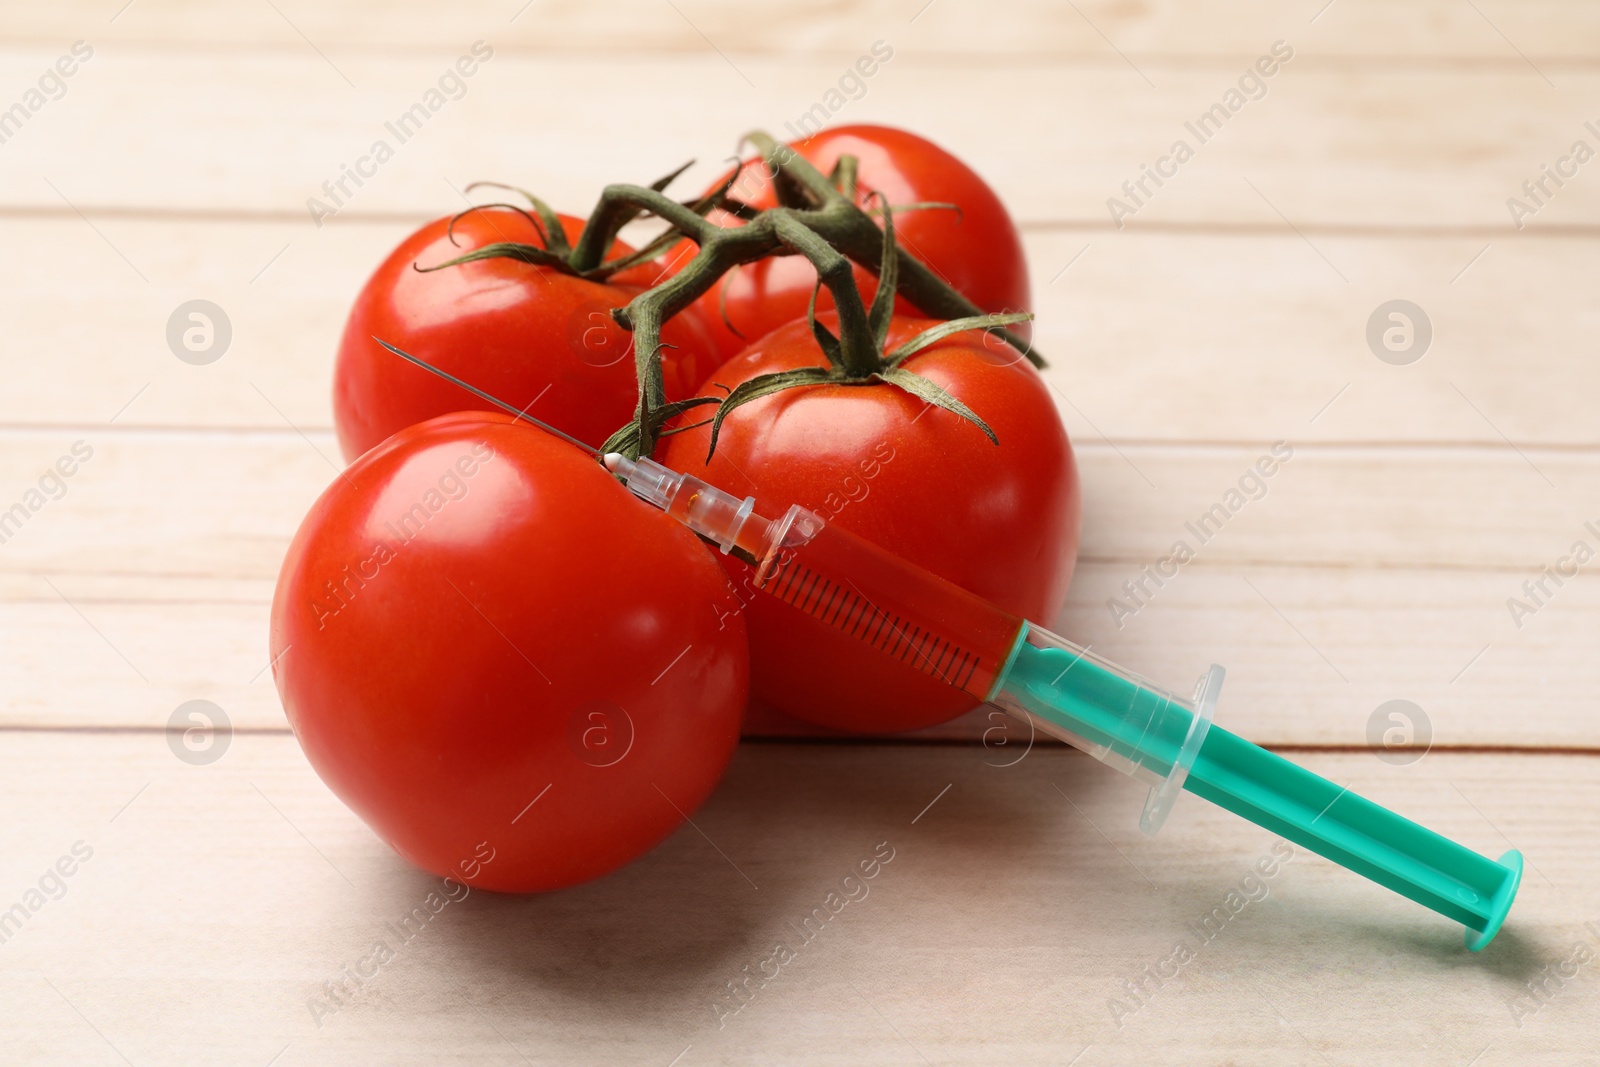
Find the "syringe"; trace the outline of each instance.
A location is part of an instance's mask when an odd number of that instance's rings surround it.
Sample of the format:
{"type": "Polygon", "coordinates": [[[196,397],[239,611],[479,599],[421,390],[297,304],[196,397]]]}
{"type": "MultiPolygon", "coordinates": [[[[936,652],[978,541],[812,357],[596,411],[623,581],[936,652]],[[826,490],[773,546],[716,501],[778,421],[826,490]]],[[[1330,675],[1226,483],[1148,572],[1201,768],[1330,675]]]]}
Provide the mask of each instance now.
{"type": "Polygon", "coordinates": [[[742,499],[651,460],[606,454],[387,342],[373,338],[388,351],[597,456],[634,494],[756,568],[756,587],[906,664],[1010,713],[1151,786],[1139,824],[1151,835],[1159,829],[1184,788],[1466,926],[1466,946],[1478,952],[1496,935],[1507,916],[1520,882],[1524,859],[1515,848],[1489,859],[1211,723],[1224,671],[1214,664],[1201,678],[1191,698],[1179,696],[840,528],[797,504],[776,520],[757,515],[754,497],[742,499]]]}
{"type": "Polygon", "coordinates": [[[1503,923],[1519,885],[1523,857],[1513,848],[1495,862],[1211,723],[1224,671],[1213,664],[1189,698],[1177,695],[856,536],[797,504],[776,520],[756,514],[754,497],[742,499],[646,458],[607,454],[603,462],[633,493],[721,548],[755,563],[754,587],[908,665],[1023,719],[1152,787],[1139,822],[1148,834],[1159,828],[1184,788],[1466,926],[1466,946],[1476,952],[1488,944],[1503,923]]]}

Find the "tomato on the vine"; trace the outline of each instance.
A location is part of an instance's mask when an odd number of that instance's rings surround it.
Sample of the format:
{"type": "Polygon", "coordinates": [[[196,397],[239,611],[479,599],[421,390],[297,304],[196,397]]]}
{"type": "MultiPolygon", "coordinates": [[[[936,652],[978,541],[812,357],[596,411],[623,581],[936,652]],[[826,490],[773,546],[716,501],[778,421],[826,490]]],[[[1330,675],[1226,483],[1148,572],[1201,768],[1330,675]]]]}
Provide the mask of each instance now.
{"type": "MultiPolygon", "coordinates": [[[[887,384],[822,384],[791,388],[747,403],[728,414],[709,465],[706,460],[710,431],[705,425],[669,436],[663,462],[729,491],[755,497],[760,514],[777,515],[796,502],[1020,616],[1049,621],[1060,612],[1072,573],[1079,531],[1080,489],[1072,450],[1044,380],[1019,352],[993,335],[973,330],[952,335],[910,356],[900,366],[936,383],[987,422],[999,439],[998,447],[970,422],[887,384]]],[[[745,563],[723,557],[744,606],[750,637],[753,696],[769,705],[814,724],[858,732],[892,732],[937,724],[974,707],[973,699],[750,587],[745,563]]],[[[714,373],[700,393],[720,392],[769,373],[828,364],[805,319],[778,328],[714,373]]],[[[890,322],[886,347],[890,350],[937,323],[897,315],[890,322]]],[[[830,312],[817,320],[836,329],[838,317],[830,312]]]]}
{"type": "Polygon", "coordinates": [[[494,890],[521,892],[563,888],[604,874],[655,846],[709,795],[737,743],[749,675],[743,622],[718,619],[716,608],[733,595],[711,552],[684,527],[636,500],[591,458],[563,441],[503,414],[461,411],[410,427],[363,455],[318,500],[298,531],[282,567],[272,611],[270,656],[285,710],[306,756],[328,786],[402,856],[426,870],[494,890]]]}
{"type": "MultiPolygon", "coordinates": [[[[879,193],[893,211],[899,244],[986,313],[1031,310],[1027,264],[1016,227],[994,190],[964,162],[934,143],[905,130],[877,125],[842,125],[793,143],[790,147],[827,176],[843,154],[858,158],[857,201],[869,211],[878,205],[870,194],[879,193]],[[956,209],[933,207],[904,210],[909,204],[952,204],[956,209]]],[[[731,358],[750,343],[786,322],[804,316],[817,280],[815,269],[802,256],[783,256],[746,264],[725,276],[695,303],[723,359],[731,358]]],[[[778,205],[768,164],[757,159],[745,162],[728,195],[759,209],[778,205]]],[[[855,275],[864,303],[871,304],[877,278],[857,265],[855,275]]],[[[738,225],[738,219],[717,210],[708,217],[724,226],[738,225]]],[[[903,296],[897,301],[896,312],[912,316],[920,313],[903,296]]],[[[818,296],[818,309],[832,308],[831,295],[824,289],[818,296]]],[[[693,250],[680,247],[674,260],[681,267],[693,250]]],[[[1029,327],[1025,323],[1015,328],[1027,339],[1029,327]]]]}
{"type": "MultiPolygon", "coordinates": [[[[335,425],[345,459],[352,459],[402,428],[451,411],[488,409],[483,400],[382,350],[373,337],[389,342],[579,439],[597,445],[633,415],[637,394],[631,334],[613,322],[610,313],[659,277],[660,267],[649,262],[620,272],[604,282],[586,280],[550,267],[503,258],[485,259],[422,272],[483,246],[507,241],[547,248],[544,235],[531,217],[515,211],[480,208],[459,216],[430,222],[403,241],[374,273],[353,304],[339,349],[334,378],[335,425]]],[[[692,309],[673,318],[662,329],[664,381],[668,399],[683,399],[718,362],[710,335],[692,309]]],[[[577,240],[583,220],[560,216],[569,241],[577,240]]],[[[607,257],[614,260],[633,251],[619,240],[607,257]]]]}

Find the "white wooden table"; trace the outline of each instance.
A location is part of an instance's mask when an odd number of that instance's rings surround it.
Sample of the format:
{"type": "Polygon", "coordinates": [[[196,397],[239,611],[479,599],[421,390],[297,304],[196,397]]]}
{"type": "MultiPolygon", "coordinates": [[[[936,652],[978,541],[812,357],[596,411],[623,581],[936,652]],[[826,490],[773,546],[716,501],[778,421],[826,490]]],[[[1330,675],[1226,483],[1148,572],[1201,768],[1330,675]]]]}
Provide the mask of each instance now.
{"type": "Polygon", "coordinates": [[[0,910],[22,904],[0,944],[0,1063],[1072,1064],[1576,1064],[1600,1060],[1600,720],[1599,593],[1586,567],[1532,602],[1522,584],[1600,536],[1599,364],[1600,162],[1561,164],[1578,139],[1599,151],[1600,9],[1576,0],[1143,4],[901,0],[823,5],[644,0],[614,3],[82,0],[10,7],[0,19],[0,109],[25,104],[0,147],[0,510],[23,502],[28,517],[0,546],[0,910]],[[288,732],[266,668],[266,618],[276,567],[301,514],[334,473],[328,375],[345,308],[372,265],[417,222],[460,207],[473,178],[512,179],[579,213],[607,180],[651,178],[698,156],[686,188],[707,179],[746,128],[784,130],[878,39],[895,54],[834,121],[888,121],[931,135],[985,172],[1020,219],[1034,274],[1040,343],[1087,486],[1080,573],[1059,629],[1115,660],[1180,686],[1214,660],[1229,665],[1224,724],[1488,854],[1520,847],[1531,864],[1507,929],[1483,956],[1466,954],[1452,925],[1301,850],[1209,941],[1194,926],[1274,850],[1272,836],[1191,798],[1155,840],[1137,832],[1138,788],[1064,749],[1037,747],[1014,766],[971,739],[981,718],[913,742],[748,742],[697,822],[638,863],[591,886],[533,899],[470,896],[444,910],[372,978],[333,988],[437,883],[394,858],[315,778],[288,732]],[[1278,440],[1295,458],[1120,630],[1105,605],[1278,440]],[[494,56],[326,225],[313,225],[306,204],[479,39],[494,56]],[[1294,56],[1119,229],[1106,206],[1279,40],[1294,56]],[[188,699],[215,701],[234,725],[223,759],[192,767],[168,750],[167,717],[188,699]],[[224,308],[233,340],[216,363],[189,366],[167,348],[167,317],[191,298],[224,308]],[[1400,298],[1424,309],[1433,339],[1414,363],[1384,362],[1365,339],[1374,309],[1400,298]],[[1421,708],[1432,749],[1409,765],[1381,760],[1368,739],[1375,710],[1397,698],[1421,708]],[[869,889],[809,941],[794,926],[883,841],[895,854],[869,889]],[[79,441],[80,459],[58,500],[26,494],[79,441]],[[81,39],[93,53],[31,103],[28,89],[81,39]],[[797,947],[774,980],[740,986],[782,939],[797,947]],[[1572,174],[1529,199],[1544,164],[1572,174]],[[1538,208],[1514,225],[1508,197],[1538,208]]]}

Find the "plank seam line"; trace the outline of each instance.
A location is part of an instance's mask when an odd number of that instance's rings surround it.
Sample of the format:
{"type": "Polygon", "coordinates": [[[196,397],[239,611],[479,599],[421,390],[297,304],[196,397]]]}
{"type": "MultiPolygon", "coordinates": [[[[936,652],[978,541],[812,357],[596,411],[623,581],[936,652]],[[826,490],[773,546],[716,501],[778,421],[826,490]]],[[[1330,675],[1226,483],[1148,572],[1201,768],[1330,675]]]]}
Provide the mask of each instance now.
{"type": "MultiPolygon", "coordinates": [[[[114,437],[191,439],[205,436],[282,439],[299,437],[303,433],[331,438],[335,433],[333,425],[300,422],[298,429],[277,425],[238,425],[135,424],[10,422],[0,419],[0,436],[33,437],[47,434],[92,433],[114,437]]],[[[1521,452],[1553,457],[1600,455],[1600,442],[1517,442],[1428,439],[1397,440],[1308,440],[1295,443],[1296,453],[1366,453],[1382,459],[1394,452],[1422,453],[1430,451],[1479,453],[1501,459],[1519,459],[1521,452]]],[[[1269,439],[1170,439],[1145,437],[1087,438],[1082,435],[1072,444],[1076,452],[1110,453],[1119,450],[1165,451],[1182,456],[1258,451],[1269,439]]]]}
{"type": "MultiPolygon", "coordinates": [[[[982,748],[982,740],[975,738],[836,737],[827,736],[755,735],[741,738],[742,742],[768,744],[821,744],[851,746],[933,746],[982,748]]],[[[1600,757],[1600,746],[1584,747],[1570,746],[1434,745],[1427,754],[1559,756],[1600,757]]],[[[65,725],[14,724],[0,726],[0,733],[115,735],[137,735],[166,734],[170,728],[163,725],[65,725]]],[[[1263,744],[1267,750],[1280,753],[1371,754],[1368,745],[1299,743],[1263,744]]],[[[288,726],[243,726],[230,729],[233,734],[267,736],[294,736],[288,726]]],[[[1055,750],[1075,751],[1062,742],[1041,738],[1055,750]]]]}
{"type": "MultiPolygon", "coordinates": [[[[1129,57],[1153,68],[1226,71],[1255,59],[1252,51],[1197,53],[1173,52],[1128,52],[1125,59],[1092,47],[1057,50],[988,51],[931,48],[896,53],[896,59],[908,65],[940,67],[953,63],[1010,70],[1031,67],[1057,71],[1062,63],[1123,69],[1129,57]]],[[[1296,66],[1336,72],[1380,67],[1385,72],[1424,72],[1462,70],[1521,74],[1527,71],[1527,61],[1495,54],[1401,54],[1296,54],[1296,66]]],[[[632,44],[554,47],[520,42],[496,45],[496,54],[533,59],[570,60],[572,65],[621,59],[715,60],[717,54],[691,41],[676,47],[632,44]]],[[[199,55],[211,52],[253,53],[264,56],[283,55],[304,61],[302,41],[292,38],[269,41],[206,38],[130,37],[115,40],[119,47],[151,53],[182,52],[199,55]]],[[[321,41],[324,48],[370,60],[448,58],[448,52],[428,43],[377,43],[346,39],[321,41]]],[[[855,59],[858,49],[844,47],[801,50],[748,44],[721,49],[731,55],[790,64],[828,64],[855,59]]],[[[1531,53],[1531,59],[1548,68],[1582,72],[1600,67],[1600,61],[1585,55],[1531,53]]],[[[10,36],[5,43],[9,50],[58,49],[60,39],[10,36]]]]}
{"type": "MultiPolygon", "coordinates": [[[[1534,223],[1520,232],[1506,224],[1445,224],[1430,226],[1352,222],[1310,222],[1298,224],[1305,234],[1335,238],[1412,239],[1518,238],[1600,239],[1600,223],[1534,223]]],[[[1132,222],[1121,228],[1107,220],[1095,218],[1019,219],[1016,224],[1023,233],[1120,233],[1187,236],[1223,236],[1297,239],[1279,223],[1261,222],[1172,221],[1132,222]]],[[[310,225],[303,209],[190,208],[153,206],[84,204],[83,212],[96,218],[138,221],[247,224],[310,225]]],[[[418,210],[351,210],[326,223],[330,226],[419,225],[437,217],[437,212],[418,210]]],[[[80,215],[69,209],[41,203],[0,205],[0,218],[80,221],[80,215]]]]}

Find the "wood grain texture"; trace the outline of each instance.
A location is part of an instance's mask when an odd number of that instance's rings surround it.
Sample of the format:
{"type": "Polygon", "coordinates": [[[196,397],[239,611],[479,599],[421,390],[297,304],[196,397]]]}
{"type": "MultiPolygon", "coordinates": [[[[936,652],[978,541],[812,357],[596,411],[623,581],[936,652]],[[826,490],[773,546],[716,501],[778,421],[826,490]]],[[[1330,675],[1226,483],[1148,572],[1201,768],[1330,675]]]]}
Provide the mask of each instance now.
{"type": "Polygon", "coordinates": [[[1377,0],[1345,0],[1331,13],[1320,3],[1277,4],[1255,0],[1187,4],[1170,0],[1134,4],[1095,0],[1063,7],[1043,0],[1003,0],[985,5],[980,19],[962,5],[921,0],[837,0],[812,6],[769,4],[756,8],[730,0],[685,0],[669,5],[633,0],[594,5],[577,0],[470,0],[443,6],[415,0],[329,4],[290,0],[261,8],[222,9],[199,0],[141,0],[138,9],[123,11],[126,0],[73,0],[19,11],[10,21],[13,39],[53,41],[93,33],[114,42],[291,49],[399,50],[433,47],[466,31],[492,32],[506,47],[542,52],[778,53],[855,51],[874,34],[900,36],[912,47],[946,57],[1122,62],[1119,51],[1130,56],[1231,57],[1253,53],[1263,32],[1300,30],[1320,54],[1347,59],[1427,58],[1526,64],[1517,51],[1544,62],[1592,63],[1600,21],[1582,0],[1539,0],[1533,3],[1481,0],[1477,9],[1440,0],[1411,3],[1398,10],[1377,0]]]}
{"type": "MultiPolygon", "coordinates": [[[[245,51],[106,45],[4,146],[9,165],[0,174],[0,206],[76,218],[75,212],[248,213],[292,220],[315,232],[306,202],[385,139],[395,155],[359,187],[347,184],[339,215],[437,214],[460,207],[459,190],[474,179],[491,178],[531,187],[552,203],[585,211],[607,181],[649,181],[697,158],[683,188],[696,190],[716,177],[744,131],[766,126],[781,134],[834,87],[850,58],[758,55],[730,65],[717,56],[495,55],[404,142],[385,126],[417,103],[480,34],[468,31],[415,56],[360,51],[331,63],[310,49],[245,51]],[[559,107],[532,107],[560,85],[604,84],[604,91],[562,94],[559,107]],[[618,106],[648,98],[651,109],[618,106]]],[[[997,146],[995,108],[974,103],[972,78],[952,77],[944,60],[909,53],[890,62],[832,116],[833,123],[886,121],[924,131],[980,169],[1022,223],[1116,232],[1107,201],[1185,138],[1196,154],[1127,221],[1127,227],[1219,227],[1275,233],[1372,230],[1467,232],[1482,241],[1519,235],[1505,202],[1582,138],[1600,141],[1583,123],[1600,119],[1600,67],[1561,71],[1559,90],[1525,67],[1335,66],[1289,62],[1205,144],[1184,126],[1218,102],[1277,35],[1267,29],[1246,58],[1200,63],[1147,60],[1149,83],[1125,64],[994,64],[980,68],[984,99],[997,102],[1007,127],[1042,134],[997,146]]],[[[1600,218],[1600,183],[1575,179],[1553,194],[1522,231],[1591,234],[1600,218]]],[[[20,92],[60,55],[64,45],[0,50],[0,79],[20,92]]]]}
{"type": "MultiPolygon", "coordinates": [[[[1439,744],[1592,747],[1600,740],[1592,714],[1594,591],[1581,579],[1556,589],[1533,614],[1513,615],[1508,600],[1533,605],[1522,584],[1582,540],[1600,545],[1571,500],[1599,496],[1587,455],[1541,454],[1539,461],[1569,493],[1555,492],[1513,452],[1438,448],[1398,466],[1393,451],[1304,447],[1219,529],[1194,525],[1256,463],[1263,448],[1087,445],[1079,453],[1086,498],[1081,570],[1058,626],[1067,636],[1179,689],[1214,660],[1232,668],[1224,718],[1246,736],[1276,743],[1362,745],[1367,717],[1385,699],[1409,698],[1437,715],[1439,744]],[[1181,539],[1197,556],[1159,587],[1145,577],[1181,539]],[[1533,722],[1506,712],[1532,700],[1542,708],[1533,722]],[[1124,585],[1143,581],[1138,598],[1124,585]]],[[[266,666],[266,617],[278,565],[302,514],[335,475],[330,434],[120,432],[64,427],[0,434],[0,452],[11,470],[45,469],[79,440],[94,448],[58,500],[50,500],[0,547],[0,620],[16,682],[0,695],[0,722],[16,725],[160,725],[179,702],[201,696],[220,702],[243,728],[282,725],[266,666]]],[[[977,737],[992,725],[981,713],[936,734],[977,737]]],[[[783,723],[760,717],[757,732],[789,732],[783,723]]]]}
{"type": "Polygon", "coordinates": [[[702,0],[204,3],[190,0],[70,0],[7,10],[0,46],[0,114],[78,39],[95,55],[1,146],[0,518],[78,441],[93,454],[0,547],[0,1063],[746,1064],[1579,1064],[1595,1059],[1596,963],[1559,978],[1580,945],[1600,957],[1597,592],[1587,572],[1548,587],[1519,626],[1507,603],[1581,541],[1600,549],[1600,387],[1591,281],[1600,244],[1600,179],[1587,164],[1517,229],[1506,202],[1600,124],[1600,9],[1578,1],[1295,2],[839,0],[801,5],[702,0]],[[648,857],[592,885],[532,899],[473,894],[450,906],[335,1012],[330,989],[440,883],[404,865],[319,782],[288,732],[267,666],[267,613],[279,562],[301,516],[338,470],[327,387],[345,308],[371,267],[419,221],[463,207],[471,179],[513,179],[580,213],[607,181],[650,179],[695,156],[683,189],[709,182],[743,130],[797,122],[875,39],[896,51],[833,122],[884,121],[922,131],[976,164],[1011,207],[1024,233],[1051,388],[1078,450],[1086,512],[1080,566],[1059,631],[1180,689],[1213,660],[1229,666],[1219,722],[1486,854],[1520,847],[1531,862],[1512,920],[1485,956],[1468,956],[1450,924],[1303,851],[1258,889],[1245,882],[1272,836],[1190,797],[1157,839],[1135,830],[1141,786],[975,713],[909,743],[792,741],[800,726],[757,711],[749,730],[790,740],[745,743],[711,803],[648,857]],[[1280,38],[1296,56],[1119,229],[1107,206],[1280,38]],[[495,55],[321,228],[306,207],[480,38],[495,55]],[[215,365],[180,364],[163,338],[173,308],[199,296],[226,308],[235,339],[215,365]],[[1367,349],[1368,316],[1396,297],[1424,307],[1435,336],[1419,363],[1391,367],[1367,349]],[[163,728],[176,705],[198,697],[222,705],[233,726],[217,763],[180,763],[163,728]],[[1421,707],[1433,749],[1397,767],[1369,752],[1375,709],[1395,698],[1421,707]],[[794,929],[880,841],[896,859],[813,940],[794,929]],[[1295,455],[1203,542],[1190,528],[1279,440],[1295,455]],[[732,991],[782,940],[798,951],[742,1008],[732,991]],[[1194,926],[1240,887],[1258,898],[1209,941],[1194,926]],[[1128,592],[1182,538],[1197,556],[1157,588],[1128,592]],[[40,877],[79,841],[93,855],[59,885],[40,877]],[[1182,942],[1197,954],[1175,977],[1152,977],[1182,942]]]}
{"type": "MultiPolygon", "coordinates": [[[[1105,605],[1129,572],[1125,565],[1085,562],[1057,629],[1095,651],[1176,689],[1184,689],[1213,661],[1230,669],[1218,721],[1263,745],[1367,746],[1369,719],[1386,700],[1410,699],[1427,713],[1436,746],[1591,749],[1600,748],[1592,697],[1600,683],[1593,655],[1594,592],[1584,582],[1515,628],[1504,604],[1512,574],[1401,570],[1366,571],[1198,562],[1119,631],[1105,605]]],[[[43,573],[6,578],[9,595],[0,605],[0,634],[7,650],[7,685],[0,697],[0,724],[32,727],[161,726],[182,702],[203,697],[221,705],[238,729],[284,728],[284,719],[266,666],[271,577],[226,582],[180,577],[43,573]]],[[[1028,738],[983,710],[918,736],[980,739],[1017,746],[1028,738]]],[[[775,737],[810,731],[770,714],[753,714],[748,731],[775,737]]]]}
{"type": "Polygon", "coordinates": [[[1586,968],[1537,1011],[1511,1009],[1542,969],[1597,938],[1596,852],[1571,833],[1600,807],[1600,762],[1590,758],[1442,754],[1401,770],[1364,754],[1308,756],[1312,768],[1495,856],[1512,842],[1536,860],[1510,924],[1486,957],[1468,957],[1458,928],[1303,851],[1248,891],[1258,898],[1205,942],[1193,927],[1272,854],[1273,836],[1187,797],[1160,838],[1144,838],[1134,825],[1142,791],[1072,752],[1037,750],[1012,768],[987,767],[977,747],[747,745],[696,823],[617,875],[563,893],[520,899],[469,893],[404,945],[389,929],[441,885],[397,860],[311,774],[291,737],[243,737],[207,768],[179,764],[158,733],[84,736],[4,734],[0,803],[36,813],[10,830],[0,869],[6,905],[79,840],[94,854],[3,946],[0,988],[13,1023],[0,1030],[0,1058],[15,1063],[185,1062],[454,1064],[471,1062],[716,1064],[1003,1063],[1086,1064],[1365,1063],[1382,1047],[1415,1064],[1580,1063],[1590,1052],[1596,993],[1586,968]],[[807,944],[793,928],[881,841],[895,858],[807,944]],[[395,957],[339,1011],[317,1017],[311,1007],[382,938],[394,941],[395,957]],[[726,983],[756,972],[777,941],[796,942],[795,958],[733,1015],[726,983]],[[1144,975],[1186,941],[1197,958],[1158,986],[1144,975]],[[1132,1012],[1127,986],[1143,981],[1146,1003],[1132,1012]]]}
{"type": "MultiPolygon", "coordinates": [[[[1538,453],[1536,470],[1512,450],[1302,447],[1267,480],[1251,474],[1271,446],[1112,445],[1087,442],[1077,452],[1086,501],[1082,556],[1127,564],[1130,578],[1186,540],[1199,560],[1357,567],[1506,569],[1512,589],[1582,539],[1595,540],[1583,502],[1596,496],[1600,472],[1587,454],[1538,453]]],[[[0,454],[16,477],[4,500],[7,506],[37,490],[36,480],[77,443],[94,453],[69,480],[60,499],[48,499],[21,524],[9,523],[0,573],[44,568],[72,572],[271,578],[304,511],[338,474],[332,433],[267,433],[104,432],[89,426],[0,433],[0,454]]]]}
{"type": "MultiPolygon", "coordinates": [[[[1079,574],[1058,629],[1116,660],[1179,689],[1213,661],[1231,668],[1223,717],[1242,734],[1277,744],[1364,744],[1366,718],[1382,702],[1402,696],[1437,714],[1439,744],[1594,747],[1594,589],[1579,575],[1519,618],[1508,601],[1535,605],[1522,585],[1582,541],[1600,544],[1573,500],[1600,498],[1588,454],[1540,453],[1538,462],[1566,491],[1554,491],[1510,451],[1303,448],[1221,527],[1195,525],[1251,468],[1265,448],[1091,445],[1079,450],[1087,513],[1079,574]],[[1143,574],[1169,556],[1176,540],[1195,548],[1195,559],[1158,587],[1143,574]],[[1506,713],[1529,700],[1528,678],[1543,678],[1536,721],[1506,713]],[[1125,582],[1144,582],[1138,598],[1125,582]]],[[[241,727],[283,725],[265,667],[267,611],[277,568],[300,517],[334,477],[331,434],[195,434],[61,427],[0,435],[0,468],[16,473],[14,499],[76,442],[93,443],[93,457],[0,548],[0,631],[6,635],[11,683],[0,695],[0,723],[37,726],[159,725],[179,702],[202,696],[222,703],[241,727]]],[[[935,735],[976,737],[991,725],[981,713],[935,735]]],[[[757,718],[755,729],[787,733],[783,723],[757,718]]]]}
{"type": "MultiPolygon", "coordinates": [[[[1518,634],[1503,618],[1495,581],[1432,572],[1343,577],[1338,583],[1348,600],[1329,603],[1330,576],[1317,569],[1200,566],[1157,605],[1118,632],[1096,595],[1118,582],[1120,569],[1087,563],[1058,628],[1114,660],[1181,689],[1213,660],[1231,666],[1222,715],[1229,728],[1267,744],[1365,745],[1367,718],[1386,699],[1413,699],[1435,718],[1435,743],[1449,746],[1592,747],[1596,744],[1591,695],[1595,688],[1587,620],[1594,607],[1585,597],[1556,602],[1518,634]],[[1532,720],[1506,712],[1536,699],[1541,713],[1532,720]]],[[[141,586],[126,578],[59,575],[16,585],[27,593],[0,609],[0,627],[11,653],[12,681],[3,710],[5,724],[36,726],[158,726],[184,700],[202,697],[220,702],[240,728],[282,727],[284,721],[266,669],[268,582],[238,582],[226,589],[178,581],[166,600],[139,599],[141,586]]],[[[996,723],[980,713],[929,735],[977,737],[996,723]]],[[[757,732],[791,732],[783,723],[762,717],[754,720],[757,732]]]]}
{"type": "MultiPolygon", "coordinates": [[[[1035,335],[1060,409],[1077,441],[1428,443],[1572,449],[1600,446],[1591,398],[1600,394],[1600,367],[1575,357],[1600,330],[1600,314],[1578,281],[1592,270],[1599,242],[1524,235],[1505,243],[1470,237],[1317,237],[1314,248],[1294,234],[1136,233],[1103,235],[1032,232],[1025,237],[1039,318],[1035,335]],[[1367,348],[1366,323],[1379,304],[1397,297],[1413,300],[1428,314],[1434,338],[1421,360],[1408,366],[1385,365],[1367,348]]],[[[347,308],[367,276],[412,227],[406,223],[331,224],[321,230],[289,222],[108,218],[93,222],[110,244],[76,218],[13,218],[5,224],[19,254],[0,265],[0,308],[11,335],[0,359],[9,386],[0,397],[0,426],[133,426],[331,429],[329,382],[347,308]],[[198,296],[217,302],[230,318],[233,341],[218,362],[197,368],[174,359],[164,333],[175,307],[198,296]]]]}

